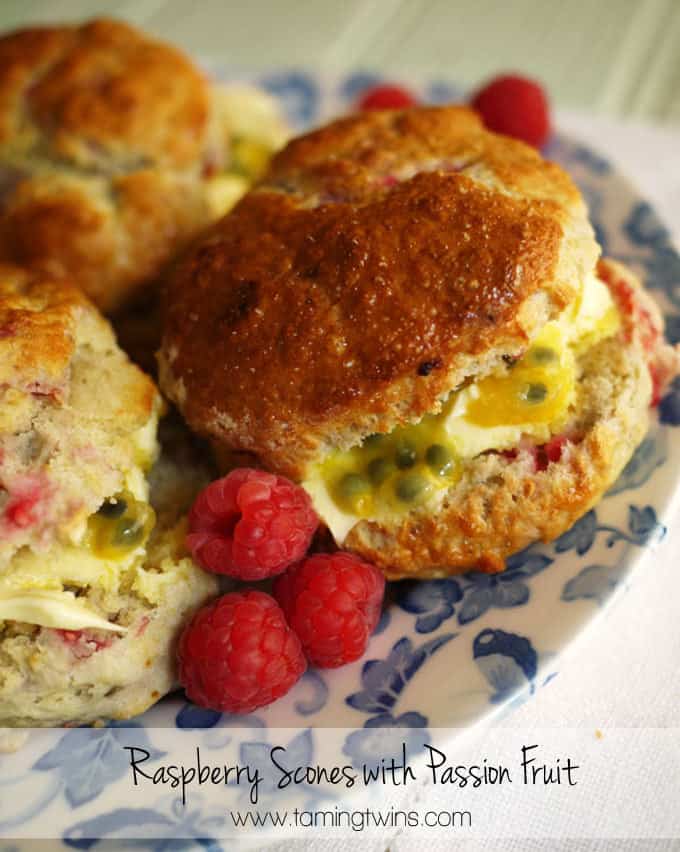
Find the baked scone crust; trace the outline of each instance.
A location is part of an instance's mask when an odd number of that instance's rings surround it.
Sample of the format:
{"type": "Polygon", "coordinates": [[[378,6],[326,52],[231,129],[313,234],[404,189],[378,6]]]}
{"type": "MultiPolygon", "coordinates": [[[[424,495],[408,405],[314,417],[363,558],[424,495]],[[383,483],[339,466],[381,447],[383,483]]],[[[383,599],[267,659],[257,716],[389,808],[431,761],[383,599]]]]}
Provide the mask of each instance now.
{"type": "Polygon", "coordinates": [[[490,373],[505,356],[521,352],[538,329],[570,303],[599,254],[582,199],[566,173],[523,144],[488,133],[472,111],[458,106],[353,115],[292,142],[275,158],[268,174],[179,264],[169,283],[164,339],[160,359],[160,382],[193,428],[229,448],[252,452],[266,467],[302,479],[307,465],[332,448],[349,447],[371,432],[384,432],[436,409],[441,399],[464,379],[490,373]]]}
{"type": "Polygon", "coordinates": [[[183,54],[119,21],[103,19],[81,25],[20,30],[0,38],[0,258],[20,264],[49,259],[56,268],[70,272],[102,310],[113,311],[157,274],[164,262],[211,218],[202,176],[208,162],[214,169],[220,166],[220,142],[209,83],[183,54]]]}
{"type": "Polygon", "coordinates": [[[429,578],[461,573],[473,569],[492,573],[504,570],[506,558],[536,540],[554,540],[599,501],[618,476],[648,429],[653,374],[665,383],[678,373],[680,354],[663,339],[663,316],[636,276],[622,264],[604,258],[598,265],[598,276],[607,283],[622,318],[621,332],[589,349],[579,358],[577,392],[570,421],[565,427],[560,458],[537,470],[535,448],[525,446],[515,455],[487,453],[466,463],[462,480],[448,492],[441,510],[435,513],[410,513],[401,524],[385,525],[363,520],[350,531],[344,545],[380,566],[389,578],[429,578]],[[640,321],[640,310],[646,315],[645,323],[640,321]]]}
{"type": "Polygon", "coordinates": [[[105,498],[123,489],[127,471],[152,464],[155,445],[153,435],[147,436],[149,458],[140,458],[140,435],[152,424],[153,430],[162,402],[154,383],[119,350],[110,325],[72,281],[35,268],[31,270],[0,264],[0,569],[18,548],[27,545],[44,552],[55,539],[67,539],[83,518],[97,510],[105,498]],[[17,504],[30,507],[16,516],[17,504]]]}

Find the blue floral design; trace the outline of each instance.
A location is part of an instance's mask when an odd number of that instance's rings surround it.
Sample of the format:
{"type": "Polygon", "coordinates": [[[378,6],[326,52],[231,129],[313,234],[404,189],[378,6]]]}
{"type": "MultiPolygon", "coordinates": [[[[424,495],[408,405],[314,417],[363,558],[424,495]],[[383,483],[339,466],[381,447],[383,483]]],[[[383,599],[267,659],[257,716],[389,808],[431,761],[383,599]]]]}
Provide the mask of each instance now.
{"type": "Polygon", "coordinates": [[[469,572],[463,579],[466,584],[463,590],[464,601],[458,613],[458,622],[463,625],[477,619],[493,608],[504,609],[524,605],[530,597],[530,590],[526,581],[542,571],[553,562],[552,558],[530,547],[510,557],[506,563],[506,571],[496,574],[488,574],[480,572],[469,572]]]}
{"type": "Polygon", "coordinates": [[[308,689],[310,693],[308,697],[298,699],[295,703],[295,710],[302,716],[308,716],[318,713],[327,703],[329,692],[328,686],[320,673],[314,669],[309,669],[304,674],[297,688],[298,693],[301,689],[308,689]]]}
{"type": "Polygon", "coordinates": [[[532,692],[538,668],[538,656],[529,638],[499,630],[487,629],[478,634],[473,643],[473,656],[480,670],[494,691],[490,699],[493,704],[506,701],[528,684],[532,692]]]}
{"type": "Polygon", "coordinates": [[[150,759],[154,761],[165,754],[152,746],[144,728],[139,725],[113,723],[103,729],[76,728],[68,731],[59,741],[56,746],[48,751],[34,764],[33,769],[42,772],[56,772],[61,779],[65,797],[72,807],[77,807],[95,799],[106,786],[122,778],[129,769],[129,755],[123,746],[137,746],[150,752],[150,759]]]}
{"type": "Polygon", "coordinates": [[[426,88],[424,96],[424,100],[428,103],[435,104],[444,104],[453,103],[462,99],[464,94],[462,89],[446,81],[440,80],[434,80],[426,88]]]}
{"type": "Polygon", "coordinates": [[[426,726],[428,721],[420,713],[404,713],[396,718],[388,714],[382,714],[368,720],[363,728],[348,734],[343,747],[343,753],[350,757],[355,768],[361,771],[363,767],[374,768],[380,765],[382,759],[388,762],[392,759],[399,762],[405,754],[407,760],[420,753],[431,740],[426,726]]]}
{"type": "Polygon", "coordinates": [[[603,196],[602,192],[594,187],[591,183],[588,182],[579,186],[585,199],[589,210],[590,218],[595,234],[596,239],[605,255],[609,253],[609,242],[607,230],[602,220],[603,196]]]}
{"type": "MultiPolygon", "coordinates": [[[[646,271],[646,284],[649,288],[662,290],[675,306],[680,306],[680,258],[671,243],[669,232],[647,202],[639,202],[634,204],[623,226],[624,231],[634,245],[648,251],[644,256],[635,258],[624,258],[629,262],[643,263],[646,271]]],[[[678,332],[679,319],[675,318],[672,324],[674,337],[678,332]]]]}
{"type": "Polygon", "coordinates": [[[606,493],[609,497],[627,490],[637,489],[647,482],[656,469],[664,463],[667,455],[665,443],[662,439],[662,435],[649,434],[641,443],[623,470],[617,481],[606,493]]]}
{"type": "Polygon", "coordinates": [[[650,506],[639,508],[630,504],[628,515],[628,533],[609,525],[598,525],[595,510],[591,510],[577,522],[572,528],[557,539],[555,543],[555,550],[559,553],[566,552],[573,549],[580,555],[587,553],[595,542],[596,537],[599,532],[605,532],[609,533],[606,543],[607,547],[611,547],[618,541],[625,541],[638,546],[644,546],[664,537],[666,528],[658,522],[655,510],[650,506]]]}
{"type": "Polygon", "coordinates": [[[641,546],[661,541],[665,536],[667,528],[657,520],[656,512],[652,506],[646,506],[640,509],[632,504],[629,508],[629,527],[630,535],[625,535],[615,530],[617,539],[612,536],[607,542],[608,546],[612,546],[613,542],[619,538],[641,546]]]}
{"type": "Polygon", "coordinates": [[[680,315],[676,314],[666,314],[665,319],[666,323],[665,332],[666,339],[672,344],[677,344],[680,340],[680,315]]]}
{"type": "Polygon", "coordinates": [[[676,307],[680,307],[680,257],[670,245],[664,248],[656,248],[651,256],[643,260],[646,270],[645,285],[652,289],[658,289],[665,293],[669,299],[676,307]]]}
{"type": "Polygon", "coordinates": [[[597,517],[594,510],[591,510],[581,518],[566,532],[561,535],[555,542],[555,549],[557,553],[562,553],[574,549],[579,556],[587,553],[594,543],[598,529],[597,524],[597,517]]]}
{"type": "Polygon", "coordinates": [[[659,419],[661,423],[673,426],[680,426],[680,377],[676,377],[672,382],[668,391],[661,400],[659,404],[659,419]]]}
{"type": "Polygon", "coordinates": [[[413,580],[400,583],[396,592],[398,605],[407,612],[417,614],[415,629],[417,633],[428,633],[437,629],[443,621],[454,615],[454,605],[462,599],[462,594],[458,581],[451,579],[436,579],[428,581],[421,581],[413,580]]]}
{"type": "Polygon", "coordinates": [[[125,840],[129,843],[132,836],[135,848],[147,849],[153,852],[161,852],[192,849],[197,844],[213,852],[219,852],[223,847],[212,835],[218,833],[227,820],[223,815],[215,816],[204,815],[200,808],[191,811],[183,806],[179,798],[172,803],[171,817],[151,808],[120,808],[74,824],[65,831],[63,841],[75,849],[89,849],[101,841],[125,840]]]}
{"type": "Polygon", "coordinates": [[[401,584],[397,592],[397,603],[404,610],[417,615],[415,627],[417,633],[428,633],[437,629],[443,621],[456,615],[458,623],[462,626],[481,617],[492,608],[504,609],[524,605],[530,597],[530,590],[526,581],[546,568],[553,561],[549,556],[538,552],[533,546],[514,555],[507,560],[505,571],[495,574],[479,572],[470,572],[459,579],[441,579],[429,581],[411,581],[401,584]]]}
{"type": "Polygon", "coordinates": [[[346,699],[347,704],[355,709],[368,714],[386,715],[391,717],[391,713],[406,685],[429,657],[455,637],[456,634],[443,634],[415,648],[409,637],[403,637],[394,644],[385,660],[373,659],[366,662],[363,667],[361,676],[362,690],[349,695],[346,699]]]}
{"type": "MultiPolygon", "coordinates": [[[[336,794],[325,787],[315,787],[305,783],[299,783],[282,788],[277,787],[281,776],[274,766],[271,759],[271,749],[283,743],[260,740],[241,743],[239,751],[241,765],[246,765],[259,772],[261,780],[259,787],[259,804],[275,797],[279,799],[286,796],[305,795],[305,808],[312,808],[321,801],[337,798],[336,794]]],[[[298,768],[312,765],[314,761],[314,742],[312,728],[306,728],[296,735],[284,746],[285,751],[276,753],[276,760],[284,769],[292,771],[298,768]]],[[[250,792],[249,787],[241,792],[240,798],[249,800],[250,792]]]]}
{"type": "Polygon", "coordinates": [[[622,569],[620,565],[608,566],[596,564],[585,567],[573,578],[565,584],[562,592],[561,599],[570,602],[579,599],[592,599],[597,601],[600,605],[604,603],[617,586],[621,578],[622,569]]]}
{"type": "Polygon", "coordinates": [[[354,102],[367,90],[382,83],[383,79],[380,74],[368,71],[357,71],[346,76],[342,81],[339,87],[339,92],[342,99],[348,102],[354,102]]]}
{"type": "Polygon", "coordinates": [[[660,221],[651,207],[647,202],[639,202],[633,206],[629,215],[623,226],[624,231],[632,242],[636,245],[658,249],[666,246],[669,242],[670,236],[668,230],[660,221]]]}
{"type": "Polygon", "coordinates": [[[392,615],[391,611],[389,607],[385,607],[381,613],[380,618],[376,627],[373,632],[372,636],[376,636],[381,634],[387,629],[391,622],[392,615]]]}
{"type": "Polygon", "coordinates": [[[309,74],[298,71],[288,71],[267,75],[260,78],[258,82],[280,101],[288,120],[295,126],[303,127],[311,123],[319,112],[320,93],[317,81],[309,74]]]}
{"type": "Polygon", "coordinates": [[[210,710],[187,702],[176,715],[175,722],[177,728],[190,730],[193,729],[202,729],[215,727],[220,721],[223,715],[218,711],[210,710]]]}

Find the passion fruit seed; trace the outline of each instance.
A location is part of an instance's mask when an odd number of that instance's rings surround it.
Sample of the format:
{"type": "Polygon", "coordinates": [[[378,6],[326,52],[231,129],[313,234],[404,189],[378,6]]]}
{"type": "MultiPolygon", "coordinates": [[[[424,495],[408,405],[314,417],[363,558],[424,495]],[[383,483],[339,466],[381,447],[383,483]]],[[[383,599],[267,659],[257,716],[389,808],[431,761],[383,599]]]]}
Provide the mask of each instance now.
{"type": "Polygon", "coordinates": [[[395,487],[395,494],[402,502],[412,502],[418,498],[425,490],[428,484],[426,478],[417,473],[409,473],[400,477],[397,481],[395,487]]]}
{"type": "Polygon", "coordinates": [[[383,441],[385,436],[379,433],[375,433],[366,437],[363,441],[363,446],[372,447],[379,446],[383,441]]]}
{"type": "Polygon", "coordinates": [[[543,402],[546,398],[548,390],[545,384],[541,383],[530,383],[524,387],[521,393],[522,399],[531,404],[538,404],[543,402]]]}
{"type": "Polygon", "coordinates": [[[411,444],[402,444],[395,449],[395,461],[398,468],[402,469],[406,469],[411,467],[415,464],[417,456],[416,450],[411,444]]]}
{"type": "Polygon", "coordinates": [[[447,448],[440,444],[433,444],[428,447],[425,455],[425,459],[430,468],[439,475],[443,476],[451,469],[452,463],[451,455],[447,448]]]}
{"type": "Polygon", "coordinates": [[[395,470],[395,466],[390,460],[382,458],[376,458],[371,461],[367,467],[367,473],[371,481],[375,486],[379,486],[389,478],[395,470]]]}
{"type": "Polygon", "coordinates": [[[367,493],[371,490],[371,486],[369,480],[361,474],[355,473],[348,473],[340,479],[339,487],[339,491],[342,497],[346,499],[351,499],[367,493]]]}
{"type": "Polygon", "coordinates": [[[531,351],[531,357],[535,364],[546,364],[553,363],[558,360],[557,352],[552,348],[544,346],[536,346],[531,351]]]}
{"type": "Polygon", "coordinates": [[[97,514],[103,517],[112,519],[121,517],[127,511],[127,503],[124,499],[120,498],[109,498],[101,505],[97,511],[97,514]]]}
{"type": "Polygon", "coordinates": [[[125,516],[119,521],[114,530],[111,539],[112,547],[124,549],[130,549],[141,543],[145,534],[144,524],[140,522],[137,518],[125,516]]]}

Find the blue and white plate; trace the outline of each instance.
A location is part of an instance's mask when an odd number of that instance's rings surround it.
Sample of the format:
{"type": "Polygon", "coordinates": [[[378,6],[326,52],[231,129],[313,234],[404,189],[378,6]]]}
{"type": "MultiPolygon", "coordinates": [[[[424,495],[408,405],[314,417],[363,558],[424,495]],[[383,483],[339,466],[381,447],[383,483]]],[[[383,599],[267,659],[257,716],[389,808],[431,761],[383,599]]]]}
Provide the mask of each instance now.
{"type": "MultiPolygon", "coordinates": [[[[426,728],[470,726],[495,711],[525,700],[557,674],[566,648],[629,584],[633,570],[648,550],[662,539],[680,468],[680,380],[676,380],[661,402],[646,438],[603,501],[553,544],[532,546],[511,558],[506,571],[498,575],[475,573],[449,579],[391,584],[387,608],[363,660],[335,671],[309,671],[284,699],[246,719],[249,726],[280,728],[346,727],[356,729],[344,750],[358,759],[369,746],[374,727],[426,728]]],[[[586,197],[604,254],[623,261],[641,273],[666,314],[668,335],[672,342],[680,341],[680,259],[670,244],[669,234],[651,207],[602,155],[558,134],[545,152],[572,173],[586,197]]],[[[354,74],[338,79],[322,79],[308,72],[272,73],[256,80],[278,97],[295,128],[303,128],[348,110],[361,90],[380,81],[376,75],[354,74]]],[[[136,721],[144,728],[210,728],[233,725],[235,720],[193,706],[178,695],[167,698],[136,721]]],[[[67,795],[64,779],[59,799],[73,811],[71,822],[97,817],[97,784],[93,796],[67,795]]],[[[461,92],[444,82],[434,82],[412,89],[428,102],[456,101],[461,92]]],[[[39,820],[55,797],[40,799],[36,785],[34,803],[26,802],[25,820],[39,820]]],[[[115,836],[115,822],[99,813],[101,833],[115,836]]]]}

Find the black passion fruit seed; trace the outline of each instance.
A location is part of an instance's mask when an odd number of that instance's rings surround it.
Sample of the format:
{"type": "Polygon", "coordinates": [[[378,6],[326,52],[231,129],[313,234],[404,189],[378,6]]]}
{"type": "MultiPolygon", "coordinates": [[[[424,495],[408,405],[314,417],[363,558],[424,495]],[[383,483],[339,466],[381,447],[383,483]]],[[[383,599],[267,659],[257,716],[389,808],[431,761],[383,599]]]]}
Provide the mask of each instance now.
{"type": "Polygon", "coordinates": [[[543,365],[553,363],[558,360],[557,352],[552,348],[544,346],[536,346],[531,351],[531,357],[534,363],[543,365]]]}
{"type": "Polygon", "coordinates": [[[112,519],[121,517],[126,511],[128,507],[126,501],[121,498],[108,498],[97,511],[97,514],[103,517],[112,519]]]}
{"type": "Polygon", "coordinates": [[[531,404],[538,404],[544,402],[547,396],[548,390],[545,384],[541,383],[530,383],[523,388],[521,395],[525,401],[531,404]]]}
{"type": "Polygon", "coordinates": [[[412,467],[416,463],[417,454],[415,448],[409,444],[400,444],[395,451],[395,461],[398,468],[405,469],[412,467]]]}
{"type": "Polygon", "coordinates": [[[398,479],[395,488],[395,492],[398,499],[404,502],[412,502],[422,495],[427,486],[427,480],[419,474],[415,473],[410,473],[404,475],[398,479]]]}
{"type": "Polygon", "coordinates": [[[351,499],[364,494],[370,491],[371,487],[369,480],[363,475],[356,473],[349,473],[342,477],[339,484],[339,491],[342,497],[346,499],[351,499]]]}
{"type": "Polygon", "coordinates": [[[447,448],[440,444],[433,444],[428,447],[425,455],[425,459],[429,467],[440,476],[445,475],[451,469],[452,463],[451,455],[447,448]]]}
{"type": "Polygon", "coordinates": [[[371,461],[367,467],[367,474],[374,486],[378,486],[385,482],[396,469],[394,464],[387,459],[381,458],[376,458],[371,461]]]}
{"type": "Polygon", "coordinates": [[[363,441],[363,445],[369,447],[375,447],[380,445],[383,441],[385,436],[379,433],[375,433],[366,437],[363,441]]]}

